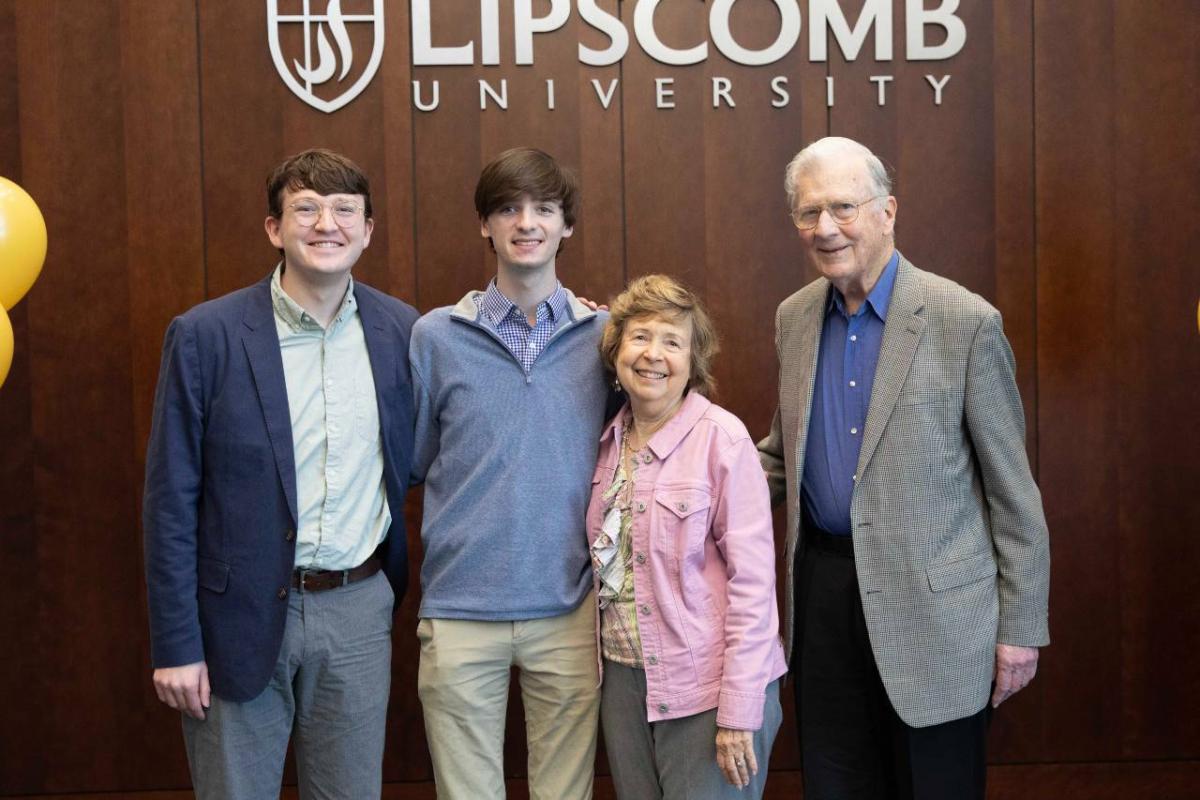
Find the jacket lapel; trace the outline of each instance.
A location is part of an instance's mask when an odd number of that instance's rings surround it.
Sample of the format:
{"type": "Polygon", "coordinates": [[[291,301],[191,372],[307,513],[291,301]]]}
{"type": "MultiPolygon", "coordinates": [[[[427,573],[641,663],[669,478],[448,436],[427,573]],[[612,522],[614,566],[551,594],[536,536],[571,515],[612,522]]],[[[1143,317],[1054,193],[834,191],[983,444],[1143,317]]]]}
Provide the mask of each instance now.
{"type": "Polygon", "coordinates": [[[357,282],[355,296],[361,321],[374,383],[382,438],[384,442],[390,441],[387,433],[389,426],[391,409],[388,403],[381,402],[381,398],[393,396],[396,380],[396,361],[398,357],[395,351],[393,337],[385,336],[385,320],[382,311],[378,308],[374,298],[367,291],[359,291],[357,282]]]}
{"type": "Polygon", "coordinates": [[[925,319],[919,314],[924,305],[924,295],[915,267],[905,259],[901,257],[882,339],[856,474],[861,476],[874,453],[904,385],[926,325],[925,319]]]}
{"type": "Polygon", "coordinates": [[[824,312],[830,289],[828,282],[823,282],[822,290],[813,292],[796,311],[795,318],[788,328],[797,338],[793,344],[796,349],[797,358],[784,360],[792,368],[792,374],[788,377],[792,385],[796,387],[796,396],[800,402],[793,461],[796,465],[795,481],[798,488],[803,473],[806,442],[810,419],[820,343],[823,327],[824,312]]]}
{"type": "Polygon", "coordinates": [[[294,526],[298,523],[296,478],[290,414],[279,340],[275,325],[268,278],[255,286],[244,314],[242,340],[253,375],[255,386],[274,455],[276,466],[294,526]]]}

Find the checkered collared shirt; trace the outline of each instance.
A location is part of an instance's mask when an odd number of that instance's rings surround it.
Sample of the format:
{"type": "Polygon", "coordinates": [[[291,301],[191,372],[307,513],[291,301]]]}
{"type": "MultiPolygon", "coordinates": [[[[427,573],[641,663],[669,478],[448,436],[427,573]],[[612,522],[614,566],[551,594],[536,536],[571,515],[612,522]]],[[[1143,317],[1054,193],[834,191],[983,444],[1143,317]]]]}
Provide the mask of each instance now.
{"type": "Polygon", "coordinates": [[[475,303],[482,313],[483,318],[489,321],[505,345],[519,362],[526,374],[530,373],[532,365],[551,338],[559,321],[565,318],[567,310],[567,297],[561,283],[557,284],[555,291],[536,306],[536,325],[530,326],[524,312],[498,290],[493,279],[484,293],[475,297],[475,303]]]}

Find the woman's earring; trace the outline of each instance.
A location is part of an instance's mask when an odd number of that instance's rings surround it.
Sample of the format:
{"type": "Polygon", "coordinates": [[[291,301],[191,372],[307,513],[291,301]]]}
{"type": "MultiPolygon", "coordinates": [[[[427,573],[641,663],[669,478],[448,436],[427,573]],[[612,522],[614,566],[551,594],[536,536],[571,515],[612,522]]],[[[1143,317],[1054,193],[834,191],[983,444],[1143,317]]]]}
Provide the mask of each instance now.
{"type": "Polygon", "coordinates": [[[614,377],[612,387],[615,392],[620,393],[624,390],[620,383],[618,378],[614,377]]]}

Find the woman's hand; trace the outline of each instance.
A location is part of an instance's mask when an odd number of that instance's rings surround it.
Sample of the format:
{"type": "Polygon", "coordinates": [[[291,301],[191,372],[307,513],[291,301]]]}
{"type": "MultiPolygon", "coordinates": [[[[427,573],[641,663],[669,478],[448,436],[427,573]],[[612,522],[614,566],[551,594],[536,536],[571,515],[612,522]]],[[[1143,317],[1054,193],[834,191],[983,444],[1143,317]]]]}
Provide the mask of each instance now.
{"type": "Polygon", "coordinates": [[[740,788],[748,786],[751,776],[757,775],[758,767],[753,746],[753,732],[718,727],[716,738],[717,763],[729,783],[740,788]]]}

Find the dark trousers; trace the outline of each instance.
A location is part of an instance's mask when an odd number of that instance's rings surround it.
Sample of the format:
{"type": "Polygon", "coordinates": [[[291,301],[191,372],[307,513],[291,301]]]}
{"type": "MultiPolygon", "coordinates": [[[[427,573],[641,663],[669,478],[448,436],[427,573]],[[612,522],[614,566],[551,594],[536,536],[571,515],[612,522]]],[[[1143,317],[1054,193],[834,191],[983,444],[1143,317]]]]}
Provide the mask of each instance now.
{"type": "Polygon", "coordinates": [[[990,705],[971,717],[923,728],[908,727],[896,714],[888,698],[875,663],[861,606],[851,539],[806,531],[804,551],[797,557],[795,655],[792,674],[798,675],[795,696],[801,746],[805,800],[968,800],[985,798],[986,740],[990,705]]]}

